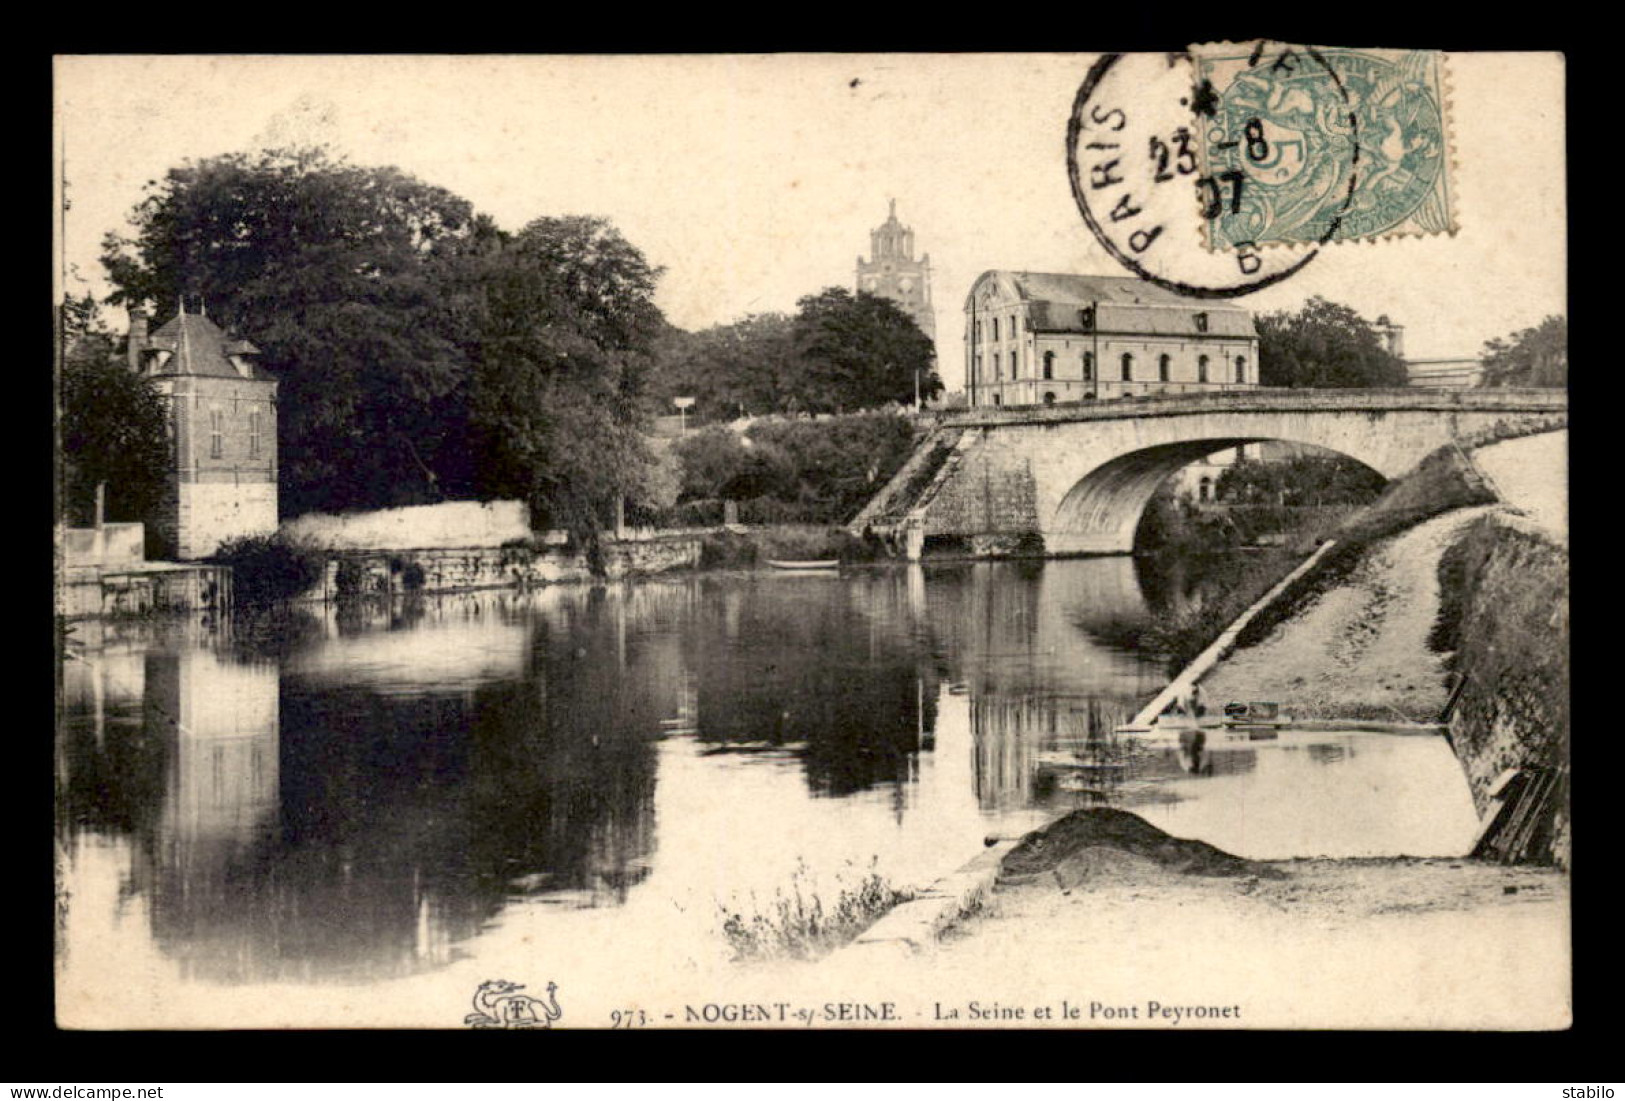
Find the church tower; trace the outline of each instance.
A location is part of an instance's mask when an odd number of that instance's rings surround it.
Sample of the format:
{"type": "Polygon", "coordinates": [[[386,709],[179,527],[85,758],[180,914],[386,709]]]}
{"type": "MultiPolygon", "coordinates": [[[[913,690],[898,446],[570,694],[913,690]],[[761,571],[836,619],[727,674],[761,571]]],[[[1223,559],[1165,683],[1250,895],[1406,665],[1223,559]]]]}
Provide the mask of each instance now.
{"type": "Polygon", "coordinates": [[[856,289],[891,299],[914,319],[924,333],[934,341],[935,337],[933,308],[930,289],[929,254],[914,258],[914,230],[901,224],[896,215],[896,200],[892,199],[887,221],[871,232],[871,254],[869,260],[858,257],[856,271],[856,289]]]}

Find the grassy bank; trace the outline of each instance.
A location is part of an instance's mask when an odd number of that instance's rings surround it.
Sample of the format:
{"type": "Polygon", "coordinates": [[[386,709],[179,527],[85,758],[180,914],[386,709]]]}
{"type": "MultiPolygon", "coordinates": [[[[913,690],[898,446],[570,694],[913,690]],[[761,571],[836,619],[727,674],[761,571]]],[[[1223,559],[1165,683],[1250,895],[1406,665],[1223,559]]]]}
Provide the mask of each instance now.
{"type": "Polygon", "coordinates": [[[1438,568],[1441,605],[1427,644],[1444,654],[1457,686],[1451,723],[1453,740],[1481,809],[1488,806],[1490,785],[1508,769],[1519,769],[1522,786],[1509,789],[1512,808],[1485,839],[1486,853],[1510,860],[1569,864],[1568,797],[1570,723],[1569,569],[1567,552],[1538,531],[1493,514],[1480,518],[1442,555],[1438,568]]]}
{"type": "Polygon", "coordinates": [[[1295,580],[1272,605],[1262,610],[1238,637],[1238,647],[1254,646],[1329,590],[1344,582],[1372,545],[1444,512],[1495,501],[1493,493],[1460,449],[1449,446],[1429,455],[1412,474],[1389,485],[1375,502],[1330,526],[1317,538],[1311,531],[1300,534],[1292,547],[1251,552],[1243,556],[1231,552],[1222,567],[1226,580],[1221,594],[1194,607],[1160,615],[1140,633],[1139,644],[1166,656],[1175,668],[1183,667],[1218,637],[1238,617],[1295,568],[1323,538],[1337,541],[1314,570],[1295,580]]]}
{"type": "Polygon", "coordinates": [[[1263,609],[1238,637],[1238,647],[1255,645],[1318,598],[1347,579],[1373,545],[1433,517],[1460,508],[1493,503],[1498,499],[1462,450],[1452,445],[1433,452],[1409,475],[1391,484],[1378,500],[1333,528],[1329,535],[1337,544],[1321,561],[1317,568],[1294,581],[1269,608],[1263,609]]]}

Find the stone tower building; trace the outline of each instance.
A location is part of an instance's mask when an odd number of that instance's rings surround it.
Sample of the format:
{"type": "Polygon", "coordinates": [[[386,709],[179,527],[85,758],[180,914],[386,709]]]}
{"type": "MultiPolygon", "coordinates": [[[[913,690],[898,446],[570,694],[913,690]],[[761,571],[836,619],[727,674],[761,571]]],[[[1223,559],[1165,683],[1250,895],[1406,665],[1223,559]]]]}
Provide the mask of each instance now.
{"type": "Polygon", "coordinates": [[[924,333],[934,341],[935,331],[930,285],[929,254],[914,258],[914,231],[899,222],[895,212],[896,202],[893,198],[887,221],[871,232],[871,254],[869,259],[857,258],[855,289],[891,299],[913,318],[924,333]]]}
{"type": "Polygon", "coordinates": [[[276,384],[251,362],[258,348],[221,330],[202,313],[188,314],[182,302],[176,316],[149,335],[146,311],[131,309],[127,357],[131,369],[152,379],[169,406],[172,461],[164,500],[152,524],[161,541],[181,560],[209,557],[227,538],[270,533],[277,529],[277,463],[276,384]]]}

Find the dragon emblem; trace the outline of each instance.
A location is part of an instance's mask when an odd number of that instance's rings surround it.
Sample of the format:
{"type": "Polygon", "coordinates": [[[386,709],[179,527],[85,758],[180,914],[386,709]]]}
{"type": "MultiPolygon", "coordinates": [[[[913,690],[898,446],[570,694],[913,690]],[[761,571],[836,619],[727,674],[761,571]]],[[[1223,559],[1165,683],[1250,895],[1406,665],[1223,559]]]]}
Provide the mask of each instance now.
{"type": "Polygon", "coordinates": [[[563,1015],[556,998],[557,983],[548,982],[546,1000],[522,993],[525,985],[502,980],[489,980],[477,987],[472,1003],[477,1012],[465,1016],[465,1023],[477,1029],[519,1029],[548,1028],[563,1015]]]}

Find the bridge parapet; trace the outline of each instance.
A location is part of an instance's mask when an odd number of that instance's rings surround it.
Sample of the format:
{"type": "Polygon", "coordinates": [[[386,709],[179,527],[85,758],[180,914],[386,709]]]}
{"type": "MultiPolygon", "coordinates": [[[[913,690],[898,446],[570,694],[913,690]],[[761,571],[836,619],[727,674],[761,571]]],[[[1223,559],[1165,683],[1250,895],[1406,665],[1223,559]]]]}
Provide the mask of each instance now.
{"type": "Polygon", "coordinates": [[[1143,396],[1050,405],[985,407],[942,414],[943,427],[988,427],[1004,425],[1063,423],[1078,421],[1133,419],[1219,412],[1458,412],[1567,413],[1567,390],[1518,388],[1472,390],[1436,388],[1340,389],[1254,388],[1197,394],[1143,396]]]}

